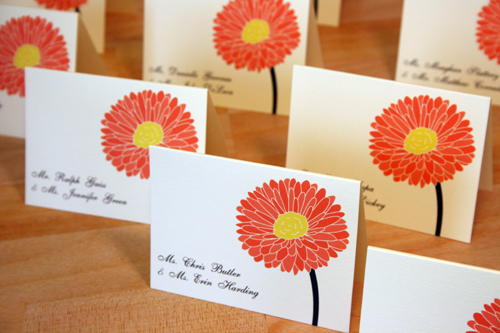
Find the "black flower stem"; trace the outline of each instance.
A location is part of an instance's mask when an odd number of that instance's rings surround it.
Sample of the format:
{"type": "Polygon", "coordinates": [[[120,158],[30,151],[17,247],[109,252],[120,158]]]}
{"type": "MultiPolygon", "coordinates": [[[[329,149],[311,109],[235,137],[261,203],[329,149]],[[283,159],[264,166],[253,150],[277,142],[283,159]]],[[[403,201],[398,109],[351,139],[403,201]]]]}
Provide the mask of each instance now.
{"type": "Polygon", "coordinates": [[[439,181],[436,185],[437,206],[437,220],[435,236],[440,236],[442,224],[443,210],[443,204],[442,191],[440,182],[439,181]]]}
{"type": "Polygon", "coordinates": [[[314,9],[316,17],[317,19],[318,15],[318,0],[314,0],[314,9]]]}
{"type": "Polygon", "coordinates": [[[312,325],[316,326],[318,325],[319,305],[319,293],[317,280],[316,276],[315,271],[314,269],[311,269],[310,274],[311,283],[312,287],[313,299],[313,316],[312,325]]]}
{"type": "Polygon", "coordinates": [[[274,67],[271,67],[270,69],[271,77],[273,88],[273,114],[276,114],[277,106],[277,85],[275,72],[274,67]]]}

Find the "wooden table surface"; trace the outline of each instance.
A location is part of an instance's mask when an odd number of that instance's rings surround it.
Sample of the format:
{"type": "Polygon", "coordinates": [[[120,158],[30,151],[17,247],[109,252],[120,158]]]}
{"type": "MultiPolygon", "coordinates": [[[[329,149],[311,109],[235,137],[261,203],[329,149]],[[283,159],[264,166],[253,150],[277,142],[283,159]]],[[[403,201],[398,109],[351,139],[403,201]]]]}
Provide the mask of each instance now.
{"type": "MultiPolygon", "coordinates": [[[[0,332],[74,332],[199,331],[236,332],[324,332],[328,330],[260,314],[149,289],[150,226],[146,225],[28,206],[24,205],[24,140],[0,136],[0,332]]],[[[401,17],[402,0],[344,0],[340,28],[319,27],[325,68],[388,79],[394,78],[401,17]]],[[[500,270],[500,150],[498,136],[494,140],[495,192],[479,191],[472,242],[468,244],[367,221],[368,241],[370,245],[493,269],[500,270]]],[[[257,113],[217,109],[232,158],[284,166],[287,140],[288,118],[257,113]]],[[[106,22],[106,50],[102,57],[110,76],[141,79],[142,58],[143,5],[141,0],[108,0],[106,22]]],[[[355,284],[351,332],[358,332],[361,303],[362,285],[355,284]]],[[[500,107],[493,110],[494,134],[500,132],[500,107]]]]}

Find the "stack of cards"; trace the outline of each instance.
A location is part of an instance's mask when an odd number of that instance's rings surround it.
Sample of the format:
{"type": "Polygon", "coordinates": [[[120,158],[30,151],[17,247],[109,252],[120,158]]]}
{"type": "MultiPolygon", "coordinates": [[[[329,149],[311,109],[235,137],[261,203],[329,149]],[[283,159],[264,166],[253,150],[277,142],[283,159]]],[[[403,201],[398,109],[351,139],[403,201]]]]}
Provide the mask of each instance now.
{"type": "MultiPolygon", "coordinates": [[[[103,67],[75,10],[80,11],[93,28],[92,36],[102,52],[103,16],[88,13],[104,12],[104,0],[82,0],[65,12],[6,6],[7,0],[0,0],[0,53],[7,55],[0,60],[0,134],[26,138],[25,204],[151,224],[151,287],[161,290],[345,332],[349,331],[354,281],[365,282],[361,326],[362,332],[450,332],[455,331],[500,332],[500,273],[373,248],[365,267],[367,247],[364,208],[368,219],[470,243],[478,188],[492,190],[493,181],[490,97],[464,94],[468,92],[489,95],[497,102],[497,52],[492,46],[489,25],[500,22],[500,6],[477,0],[458,5],[449,0],[423,5],[415,0],[406,0],[397,80],[432,86],[424,87],[302,66],[322,66],[314,8],[321,22],[340,13],[340,0],[305,1],[301,0],[254,1],[232,0],[145,0],[144,79],[151,82],[127,80],[72,72],[103,74],[103,67]],[[227,159],[227,150],[214,105],[290,115],[286,169],[227,159]],[[458,24],[440,13],[445,11],[469,19],[458,24]],[[434,33],[452,29],[449,39],[434,33]],[[455,87],[458,92],[433,88],[455,87]]],[[[41,0],[22,0],[15,5],[55,7],[41,0]]]]}
{"type": "Polygon", "coordinates": [[[27,68],[26,73],[26,204],[151,224],[151,287],[163,290],[347,332],[349,328],[353,286],[354,279],[362,281],[367,244],[360,182],[199,154],[205,152],[222,156],[227,155],[223,138],[208,91],[204,89],[152,83],[34,68],[27,68]]]}

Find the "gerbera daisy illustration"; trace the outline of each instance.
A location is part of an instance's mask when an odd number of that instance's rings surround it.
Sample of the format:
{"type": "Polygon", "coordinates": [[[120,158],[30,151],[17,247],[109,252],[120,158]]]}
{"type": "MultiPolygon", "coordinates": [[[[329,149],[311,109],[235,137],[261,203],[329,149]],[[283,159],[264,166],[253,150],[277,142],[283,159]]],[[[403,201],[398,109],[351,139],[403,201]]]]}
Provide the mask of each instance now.
{"type": "Polygon", "coordinates": [[[290,9],[290,3],[285,3],[281,0],[231,0],[217,15],[214,21],[214,41],[217,52],[228,65],[234,64],[236,69],[248,68],[246,70],[259,72],[264,69],[270,69],[273,88],[273,113],[276,113],[277,101],[277,95],[276,78],[274,66],[284,62],[285,56],[290,55],[294,49],[298,47],[300,40],[299,28],[294,10],[290,9]]]}
{"type": "Polygon", "coordinates": [[[489,305],[487,304],[484,305],[484,310],[479,313],[475,313],[473,316],[474,320],[468,321],[468,326],[475,330],[473,331],[467,331],[467,333],[500,333],[500,299],[495,299],[494,302],[489,305]]]}
{"type": "Polygon", "coordinates": [[[25,94],[24,67],[36,67],[67,71],[69,68],[69,62],[68,53],[63,36],[59,34],[59,28],[53,28],[52,23],[39,17],[24,16],[19,18],[12,18],[0,27],[0,90],[6,90],[8,95],[19,94],[22,98],[25,94]]]}
{"type": "Polygon", "coordinates": [[[383,115],[377,116],[371,126],[376,130],[369,133],[372,137],[370,146],[373,163],[379,166],[386,176],[393,176],[394,181],[399,182],[407,181],[411,185],[423,187],[432,183],[436,188],[438,207],[438,215],[436,231],[436,235],[440,236],[443,212],[441,182],[452,179],[456,171],[462,171],[463,167],[471,163],[474,157],[475,147],[469,120],[464,119],[465,111],[457,112],[457,106],[440,97],[433,99],[426,95],[412,98],[408,97],[383,110],[383,115]]]}
{"type": "Polygon", "coordinates": [[[185,111],[187,105],[178,103],[178,100],[163,92],[155,93],[150,90],[126,96],[111,107],[111,111],[106,113],[102,122],[104,126],[102,139],[103,151],[106,155],[106,160],[110,161],[119,171],[125,170],[126,175],[130,177],[138,175],[142,178],[148,179],[150,175],[149,160],[149,146],[151,145],[195,152],[198,148],[196,132],[190,112],[185,111]]]}
{"type": "Polygon", "coordinates": [[[323,266],[327,266],[330,258],[336,258],[338,254],[347,248],[349,234],[340,204],[335,204],[335,196],[326,196],[326,190],[308,181],[299,182],[294,179],[285,179],[278,182],[273,180],[249,193],[247,198],[241,201],[241,206],[237,207],[239,221],[237,233],[241,235],[238,239],[243,243],[242,248],[250,254],[256,262],[264,261],[265,267],[270,268],[280,267],[282,272],[292,272],[296,275],[300,270],[309,272],[312,284],[314,305],[313,316],[313,325],[317,325],[319,309],[319,295],[315,270],[323,266]]]}
{"type": "Polygon", "coordinates": [[[66,10],[73,9],[78,9],[81,5],[86,4],[88,0],[36,0],[37,3],[44,6],[48,9],[66,10]]]}
{"type": "Polygon", "coordinates": [[[490,60],[495,59],[499,65],[500,63],[500,0],[490,0],[489,4],[483,7],[481,12],[479,13],[479,17],[476,36],[477,36],[477,41],[479,45],[479,49],[483,51],[490,60]]]}

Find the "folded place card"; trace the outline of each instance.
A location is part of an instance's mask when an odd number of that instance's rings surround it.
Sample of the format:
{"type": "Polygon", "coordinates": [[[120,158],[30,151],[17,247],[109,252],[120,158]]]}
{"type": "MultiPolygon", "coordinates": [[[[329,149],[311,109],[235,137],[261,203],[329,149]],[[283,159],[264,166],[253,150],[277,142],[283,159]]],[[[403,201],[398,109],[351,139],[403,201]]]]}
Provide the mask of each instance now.
{"type": "Polygon", "coordinates": [[[0,4],[44,9],[79,12],[82,20],[98,53],[104,53],[105,26],[106,0],[0,0],[0,4]]]}
{"type": "Polygon", "coordinates": [[[335,26],[339,26],[340,21],[341,5],[341,0],[314,0],[314,3],[318,24],[323,25],[335,26]]]}
{"type": "Polygon", "coordinates": [[[366,232],[362,205],[360,205],[360,182],[281,168],[151,146],[151,287],[174,293],[346,332],[349,328],[354,273],[360,281],[363,277],[366,254],[366,232]]]}
{"type": "Polygon", "coordinates": [[[366,268],[361,315],[360,332],[365,333],[389,333],[412,332],[440,333],[445,332],[490,333],[500,332],[500,272],[481,268],[377,248],[369,247],[366,268]]]}
{"type": "Polygon", "coordinates": [[[218,106],[281,114],[288,114],[289,106],[292,70],[294,64],[305,64],[322,67],[322,61],[316,22],[308,0],[213,0],[209,1],[187,0],[145,0],[145,22],[143,76],[144,80],[208,88],[214,98],[214,104],[218,106]]]}
{"type": "Polygon", "coordinates": [[[363,181],[362,189],[367,219],[442,236],[470,243],[478,186],[481,174],[481,187],[491,190],[493,186],[491,124],[489,120],[490,98],[405,84],[396,82],[325,70],[296,66],[294,71],[286,167],[324,173],[363,181]]]}
{"type": "Polygon", "coordinates": [[[487,96],[492,97],[492,103],[496,105],[500,104],[500,2],[496,0],[470,0],[466,1],[446,0],[423,2],[419,0],[405,0],[403,14],[396,74],[397,81],[487,96]]]}
{"type": "Polygon", "coordinates": [[[150,221],[149,168],[149,146],[154,145],[198,152],[225,153],[225,144],[215,111],[206,89],[184,87],[130,80],[31,68],[26,70],[26,171],[25,192],[26,204],[75,212],[146,223],[150,221]]]}
{"type": "Polygon", "coordinates": [[[46,68],[63,71],[79,71],[89,73],[104,74],[104,67],[76,13],[70,13],[9,6],[0,5],[0,135],[19,137],[25,137],[25,73],[24,69],[30,67],[46,68]]]}

